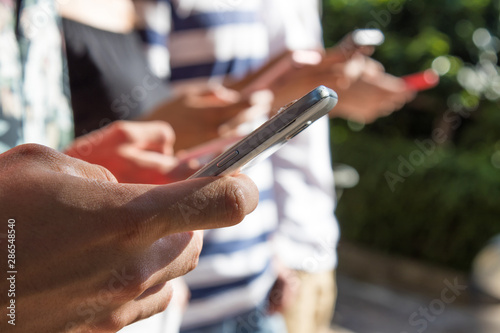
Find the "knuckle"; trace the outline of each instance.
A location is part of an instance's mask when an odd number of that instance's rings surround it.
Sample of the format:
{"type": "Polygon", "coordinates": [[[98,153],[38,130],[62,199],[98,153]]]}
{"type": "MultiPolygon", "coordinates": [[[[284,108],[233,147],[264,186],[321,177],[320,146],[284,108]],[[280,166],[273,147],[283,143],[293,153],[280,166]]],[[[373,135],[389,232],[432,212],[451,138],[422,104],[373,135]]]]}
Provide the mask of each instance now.
{"type": "Polygon", "coordinates": [[[150,125],[154,127],[156,132],[159,134],[158,137],[158,141],[163,144],[171,142],[175,140],[175,134],[174,130],[171,125],[164,121],[160,120],[152,120],[154,121],[150,121],[150,125]]]}
{"type": "Polygon", "coordinates": [[[167,124],[169,123],[162,122],[163,126],[163,131],[166,139],[169,141],[173,140],[175,137],[175,132],[171,125],[167,124]]]}
{"type": "Polygon", "coordinates": [[[19,177],[24,177],[26,181],[31,180],[38,183],[40,174],[45,171],[59,171],[59,166],[64,159],[65,155],[45,146],[36,144],[24,144],[9,150],[3,154],[1,154],[0,165],[0,174],[11,175],[14,170],[19,177]]]}
{"type": "Polygon", "coordinates": [[[106,168],[100,165],[93,164],[75,159],[71,160],[68,160],[67,163],[61,164],[57,166],[57,171],[67,174],[93,180],[100,184],[103,189],[110,190],[109,183],[116,183],[118,182],[115,176],[106,168]]]}
{"type": "Polygon", "coordinates": [[[126,122],[122,120],[117,120],[108,125],[109,129],[111,129],[115,131],[123,131],[126,124],[126,122]]]}
{"type": "Polygon", "coordinates": [[[120,315],[117,313],[112,313],[100,322],[97,328],[98,328],[99,332],[116,332],[120,330],[129,324],[124,318],[124,317],[120,315]]]}
{"type": "Polygon", "coordinates": [[[167,310],[168,306],[170,303],[171,299],[171,295],[169,295],[169,297],[163,301],[158,303],[155,310],[154,308],[153,310],[154,314],[161,313],[165,312],[167,310]]]}
{"type": "Polygon", "coordinates": [[[177,278],[182,276],[192,271],[198,266],[199,260],[199,253],[194,252],[190,252],[189,256],[185,256],[182,263],[182,268],[176,271],[174,275],[171,277],[176,278],[177,278]]]}
{"type": "Polygon", "coordinates": [[[128,126],[127,122],[122,120],[117,120],[108,125],[107,130],[115,135],[116,135],[122,139],[126,139],[128,136],[128,129],[127,131],[128,126]]]}
{"type": "Polygon", "coordinates": [[[170,136],[174,135],[174,130],[172,126],[166,122],[162,121],[157,121],[160,123],[161,123],[163,128],[166,133],[170,136]]]}
{"type": "Polygon", "coordinates": [[[17,160],[32,160],[36,161],[42,159],[48,159],[52,158],[52,159],[56,158],[58,153],[54,150],[48,147],[42,145],[34,144],[24,144],[13,148],[7,152],[9,155],[17,160]]]}
{"type": "Polygon", "coordinates": [[[199,260],[199,254],[197,255],[193,255],[191,259],[188,263],[186,268],[186,272],[183,275],[188,273],[192,271],[198,266],[199,260]]]}
{"type": "Polygon", "coordinates": [[[192,233],[191,245],[191,249],[192,249],[190,257],[186,263],[186,270],[185,274],[195,269],[197,266],[199,262],[199,257],[201,253],[202,249],[203,241],[202,232],[196,231],[192,233]]]}
{"type": "Polygon", "coordinates": [[[172,127],[167,122],[160,120],[154,120],[150,121],[151,124],[166,131],[173,131],[172,127]]]}
{"type": "MultiPolygon", "coordinates": [[[[177,243],[176,248],[172,248],[173,250],[178,251],[182,249],[182,254],[176,259],[176,263],[172,265],[172,261],[167,265],[163,277],[166,281],[180,277],[192,271],[198,266],[199,258],[202,249],[203,237],[203,233],[199,231],[192,231],[188,232],[185,232],[169,236],[171,240],[176,239],[179,241],[181,239],[180,243],[177,243]]],[[[174,245],[174,242],[170,243],[174,245]]]]}
{"type": "Polygon", "coordinates": [[[116,295],[119,301],[129,302],[135,299],[142,294],[149,288],[148,281],[150,277],[145,271],[142,266],[143,265],[138,264],[138,266],[128,270],[132,273],[128,273],[132,278],[124,284],[120,291],[118,295],[116,295]]]}
{"type": "Polygon", "coordinates": [[[102,166],[93,164],[94,171],[98,179],[101,179],[106,181],[113,182],[117,183],[118,182],[115,176],[106,168],[102,166]]]}

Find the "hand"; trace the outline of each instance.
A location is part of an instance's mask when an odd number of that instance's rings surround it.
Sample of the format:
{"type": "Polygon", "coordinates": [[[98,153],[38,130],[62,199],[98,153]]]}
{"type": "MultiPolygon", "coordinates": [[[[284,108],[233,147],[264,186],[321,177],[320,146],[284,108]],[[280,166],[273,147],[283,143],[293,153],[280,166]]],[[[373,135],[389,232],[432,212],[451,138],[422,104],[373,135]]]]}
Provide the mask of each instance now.
{"type": "Polygon", "coordinates": [[[299,51],[286,51],[281,54],[270,61],[260,69],[241,80],[236,82],[229,80],[225,84],[232,89],[239,91],[242,96],[247,96],[260,90],[266,90],[270,91],[273,98],[268,101],[273,102],[272,111],[277,111],[283,106],[305,94],[320,84],[315,76],[310,74],[316,74],[315,70],[322,63],[323,55],[321,51],[313,50],[301,50],[299,51]]]}
{"type": "Polygon", "coordinates": [[[178,166],[169,172],[169,177],[174,177],[186,179],[192,175],[203,166],[211,161],[231,146],[243,138],[243,136],[227,136],[229,137],[215,139],[187,150],[182,150],[177,152],[176,156],[178,160],[178,166]]]}
{"type": "Polygon", "coordinates": [[[180,97],[161,106],[141,120],[162,120],[167,122],[175,129],[177,136],[175,146],[175,151],[191,148],[221,136],[233,135],[234,131],[240,124],[257,118],[268,113],[270,109],[270,101],[269,94],[264,94],[242,98],[238,92],[221,87],[202,92],[190,91],[185,91],[180,97]]]}
{"type": "Polygon", "coordinates": [[[337,89],[339,96],[339,101],[336,107],[330,113],[330,117],[340,117],[360,123],[370,123],[395,111],[400,109],[414,97],[414,92],[408,90],[404,80],[382,72],[371,75],[364,74],[346,89],[337,89]]]}
{"type": "Polygon", "coordinates": [[[271,314],[278,312],[284,313],[283,312],[296,298],[299,287],[300,280],[295,276],[294,271],[289,269],[282,265],[283,264],[278,263],[278,274],[277,279],[271,290],[269,294],[269,307],[268,311],[271,314]]]}
{"type": "Polygon", "coordinates": [[[305,66],[290,72],[273,90],[277,101],[283,103],[287,100],[293,100],[306,93],[318,85],[323,84],[336,90],[339,96],[339,101],[337,105],[330,113],[330,117],[341,117],[363,123],[370,123],[380,117],[385,116],[400,108],[414,97],[414,92],[407,89],[405,82],[401,79],[386,73],[382,65],[374,60],[361,54],[354,54],[347,60],[334,64],[331,59],[326,58],[319,64],[315,66],[305,66]]]}
{"type": "Polygon", "coordinates": [[[112,172],[119,182],[128,183],[161,184],[182,179],[182,175],[173,179],[167,173],[177,166],[177,159],[173,157],[173,148],[175,137],[173,130],[168,124],[160,121],[148,122],[137,122],[117,121],[104,128],[93,132],[79,138],[64,152],[68,155],[91,163],[103,166],[112,172]]]}
{"type": "MultiPolygon", "coordinates": [[[[281,66],[277,68],[283,73],[279,76],[273,75],[275,79],[269,86],[275,97],[273,106],[273,110],[276,110],[292,101],[301,97],[319,85],[324,85],[333,88],[338,84],[338,79],[345,79],[345,73],[338,70],[339,62],[333,62],[320,51],[295,51],[282,61],[288,61],[288,66],[285,71],[281,66]]],[[[345,58],[335,55],[334,60],[339,61],[345,58]]]]}
{"type": "MultiPolygon", "coordinates": [[[[114,332],[135,321],[148,317],[165,309],[172,294],[169,280],[187,273],[196,266],[202,243],[200,232],[191,231],[234,225],[255,208],[259,195],[254,184],[246,176],[196,179],[163,186],[151,185],[119,184],[110,172],[102,167],[90,164],[42,146],[32,144],[19,146],[0,155],[0,220],[2,232],[6,232],[8,219],[15,219],[15,268],[18,272],[15,284],[16,326],[10,326],[4,318],[0,323],[0,331],[21,332],[114,332]]],[[[10,303],[6,296],[11,285],[3,278],[0,284],[0,307],[5,310],[10,303]]],[[[3,239],[0,248],[1,270],[7,273],[7,247],[3,239]]]]}

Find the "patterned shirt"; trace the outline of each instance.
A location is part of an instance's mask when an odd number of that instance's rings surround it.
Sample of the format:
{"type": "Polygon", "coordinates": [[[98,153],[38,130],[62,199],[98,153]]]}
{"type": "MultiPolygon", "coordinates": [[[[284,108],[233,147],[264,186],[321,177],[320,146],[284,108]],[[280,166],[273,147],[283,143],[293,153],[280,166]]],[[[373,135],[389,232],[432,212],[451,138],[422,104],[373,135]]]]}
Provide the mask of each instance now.
{"type": "Polygon", "coordinates": [[[0,153],[23,143],[37,143],[46,145],[60,150],[69,143],[72,138],[72,116],[67,97],[64,92],[64,60],[58,19],[53,0],[26,0],[22,1],[6,0],[0,0],[0,153]]]}

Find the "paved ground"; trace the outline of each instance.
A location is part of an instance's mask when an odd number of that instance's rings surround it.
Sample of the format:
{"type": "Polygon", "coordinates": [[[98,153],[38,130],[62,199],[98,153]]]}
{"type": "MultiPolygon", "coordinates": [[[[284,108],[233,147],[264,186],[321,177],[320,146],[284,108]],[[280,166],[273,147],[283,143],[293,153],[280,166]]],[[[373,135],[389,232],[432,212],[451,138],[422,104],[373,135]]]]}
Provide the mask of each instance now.
{"type": "MultiPolygon", "coordinates": [[[[438,293],[434,299],[404,292],[398,291],[368,283],[358,281],[339,274],[337,278],[339,292],[334,324],[342,329],[356,333],[500,333],[500,304],[483,303],[479,304],[472,301],[460,302],[460,296],[452,302],[453,295],[448,293],[442,294],[438,293]]],[[[448,288],[444,284],[442,290],[448,288]]]]}

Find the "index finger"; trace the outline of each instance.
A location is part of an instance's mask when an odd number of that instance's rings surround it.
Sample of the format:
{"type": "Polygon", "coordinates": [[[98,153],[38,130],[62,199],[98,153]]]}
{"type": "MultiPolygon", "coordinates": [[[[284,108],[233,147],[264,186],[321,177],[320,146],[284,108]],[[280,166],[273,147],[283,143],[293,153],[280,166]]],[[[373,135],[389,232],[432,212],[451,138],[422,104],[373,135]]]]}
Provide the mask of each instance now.
{"type": "Polygon", "coordinates": [[[155,121],[140,122],[138,121],[119,121],[112,124],[109,130],[125,137],[131,143],[141,148],[160,152],[169,155],[173,154],[173,147],[175,140],[175,134],[171,126],[163,121],[157,120],[155,121]]]}

